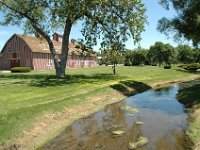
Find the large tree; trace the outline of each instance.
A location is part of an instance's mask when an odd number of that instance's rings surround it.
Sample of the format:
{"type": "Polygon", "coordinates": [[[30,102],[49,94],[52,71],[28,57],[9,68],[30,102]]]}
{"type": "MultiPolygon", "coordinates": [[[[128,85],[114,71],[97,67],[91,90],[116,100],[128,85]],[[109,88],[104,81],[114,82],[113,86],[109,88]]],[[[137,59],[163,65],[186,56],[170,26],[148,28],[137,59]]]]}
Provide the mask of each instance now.
{"type": "Polygon", "coordinates": [[[132,57],[131,56],[131,61],[132,65],[136,66],[134,65],[138,66],[137,65],[145,64],[146,60],[147,52],[146,50],[140,47],[136,48],[135,50],[133,50],[131,55],[132,57]]]}
{"type": "Polygon", "coordinates": [[[195,61],[193,57],[193,52],[191,47],[187,45],[178,45],[176,48],[176,49],[178,53],[177,57],[179,61],[179,62],[184,63],[191,63],[195,61]]]}
{"type": "Polygon", "coordinates": [[[196,63],[200,63],[200,48],[195,48],[193,54],[194,60],[196,63]]]}
{"type": "Polygon", "coordinates": [[[147,57],[154,63],[156,62],[160,63],[159,64],[160,67],[162,63],[165,62],[166,65],[170,65],[173,57],[174,50],[173,46],[172,46],[169,44],[165,44],[161,42],[157,42],[153,45],[149,47],[151,48],[149,49],[147,57]]]}
{"type": "Polygon", "coordinates": [[[159,19],[158,27],[157,29],[162,33],[166,34],[167,35],[175,35],[173,36],[177,39],[182,38],[186,38],[187,40],[191,40],[195,46],[199,46],[200,44],[200,8],[200,1],[198,0],[160,0],[160,3],[167,9],[169,9],[171,5],[176,10],[177,14],[176,16],[170,19],[166,18],[165,17],[160,20],[159,19]]]}
{"type": "Polygon", "coordinates": [[[4,12],[4,17],[2,21],[1,20],[1,25],[18,25],[22,26],[26,33],[37,33],[48,42],[49,48],[54,60],[57,78],[61,78],[65,77],[65,71],[68,52],[69,36],[74,23],[80,21],[84,22],[83,23],[82,33],[85,38],[86,44],[90,46],[97,43],[97,40],[102,34],[104,43],[102,45],[110,44],[114,41],[124,42],[128,39],[128,35],[133,37],[135,43],[141,39],[140,34],[144,29],[144,25],[146,21],[145,10],[144,4],[139,0],[81,0],[13,0],[0,0],[0,12],[4,12]],[[56,29],[62,30],[63,34],[62,48],[60,58],[56,53],[53,43],[50,36],[56,29]]]}
{"type": "Polygon", "coordinates": [[[172,46],[168,43],[164,45],[164,50],[163,48],[162,55],[163,61],[164,61],[166,65],[170,65],[173,59],[174,55],[174,47],[172,46]]]}
{"type": "Polygon", "coordinates": [[[153,54],[152,55],[152,58],[153,62],[158,62],[160,67],[163,61],[163,53],[162,53],[164,49],[164,43],[160,42],[156,42],[154,45],[150,46],[149,53],[153,54]]]}

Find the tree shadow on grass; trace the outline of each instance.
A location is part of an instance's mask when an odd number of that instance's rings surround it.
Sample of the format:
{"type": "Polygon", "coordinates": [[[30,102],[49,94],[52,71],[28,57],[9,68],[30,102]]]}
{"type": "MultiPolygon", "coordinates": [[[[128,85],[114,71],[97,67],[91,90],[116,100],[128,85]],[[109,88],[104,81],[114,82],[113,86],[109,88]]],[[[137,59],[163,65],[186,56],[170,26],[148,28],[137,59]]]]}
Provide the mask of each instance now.
{"type": "MultiPolygon", "coordinates": [[[[81,74],[77,75],[66,75],[66,78],[62,79],[58,79],[54,76],[56,75],[40,74],[5,74],[7,75],[2,74],[1,73],[0,78],[9,79],[21,79],[22,81],[17,80],[11,83],[14,84],[28,84],[29,86],[38,87],[50,87],[63,86],[75,84],[88,84],[86,83],[93,84],[100,84],[113,81],[121,80],[127,78],[124,76],[122,76],[110,74],[104,74],[84,75],[81,74]],[[29,81],[23,80],[24,79],[29,79],[29,81]]],[[[144,83],[131,80],[125,80],[127,81],[122,81],[117,84],[111,85],[110,87],[118,91],[127,96],[134,94],[136,92],[141,92],[151,88],[151,87],[144,83]]]]}
{"type": "Polygon", "coordinates": [[[152,88],[151,87],[151,86],[148,85],[142,82],[140,82],[132,80],[125,80],[127,81],[122,81],[117,84],[111,85],[112,88],[118,91],[124,95],[127,96],[134,95],[132,94],[145,91],[152,88]]]}
{"type": "MultiPolygon", "coordinates": [[[[35,74],[32,75],[28,74],[12,74],[10,75],[0,75],[0,78],[9,79],[21,79],[21,80],[25,79],[29,79],[31,80],[26,82],[31,86],[38,87],[48,87],[61,86],[75,84],[83,84],[87,83],[96,84],[101,84],[102,82],[118,80],[119,80],[125,77],[111,74],[103,74],[85,75],[66,75],[66,78],[62,79],[58,79],[54,76],[56,75],[35,74]]],[[[17,84],[21,81],[15,81],[17,82],[13,82],[12,84],[17,84]]]]}
{"type": "Polygon", "coordinates": [[[12,73],[10,74],[0,74],[0,78],[9,79],[38,79],[51,78],[55,78],[55,75],[43,74],[31,74],[27,73],[27,74],[22,73],[24,74],[18,73],[12,73]]]}

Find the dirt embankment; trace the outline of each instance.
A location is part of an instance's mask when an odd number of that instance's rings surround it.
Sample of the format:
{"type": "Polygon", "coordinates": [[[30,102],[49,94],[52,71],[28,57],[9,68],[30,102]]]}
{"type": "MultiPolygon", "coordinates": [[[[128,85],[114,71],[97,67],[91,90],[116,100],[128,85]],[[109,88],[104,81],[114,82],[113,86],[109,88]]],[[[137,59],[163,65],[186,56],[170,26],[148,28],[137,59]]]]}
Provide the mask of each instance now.
{"type": "Polygon", "coordinates": [[[191,82],[181,83],[179,92],[177,96],[178,101],[184,105],[189,114],[189,126],[187,132],[188,135],[191,140],[193,147],[192,149],[196,150],[200,150],[200,91],[200,79],[191,82]]]}

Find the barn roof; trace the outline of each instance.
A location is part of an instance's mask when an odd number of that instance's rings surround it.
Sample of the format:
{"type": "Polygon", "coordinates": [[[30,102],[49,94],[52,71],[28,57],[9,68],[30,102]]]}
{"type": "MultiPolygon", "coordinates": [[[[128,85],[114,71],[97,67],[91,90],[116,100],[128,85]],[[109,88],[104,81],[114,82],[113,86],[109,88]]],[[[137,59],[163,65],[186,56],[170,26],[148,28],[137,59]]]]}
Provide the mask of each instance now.
{"type": "MultiPolygon", "coordinates": [[[[18,34],[14,34],[18,37],[24,40],[28,46],[29,46],[32,51],[32,52],[49,53],[50,53],[49,47],[47,42],[46,41],[46,40],[31,36],[24,35],[18,34]]],[[[69,43],[69,54],[75,53],[76,54],[80,54],[81,49],[76,48],[77,44],[69,43]]],[[[57,41],[53,40],[53,43],[56,50],[57,54],[61,54],[61,49],[62,43],[57,41]]]]}

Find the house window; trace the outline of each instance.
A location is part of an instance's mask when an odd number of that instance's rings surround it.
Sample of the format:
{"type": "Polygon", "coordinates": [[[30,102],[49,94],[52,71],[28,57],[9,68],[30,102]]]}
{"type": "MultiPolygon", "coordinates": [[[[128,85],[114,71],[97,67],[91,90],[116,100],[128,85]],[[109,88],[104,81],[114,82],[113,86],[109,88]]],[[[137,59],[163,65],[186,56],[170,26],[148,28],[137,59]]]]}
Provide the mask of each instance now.
{"type": "Polygon", "coordinates": [[[30,59],[26,59],[26,66],[30,66],[30,59]]]}

